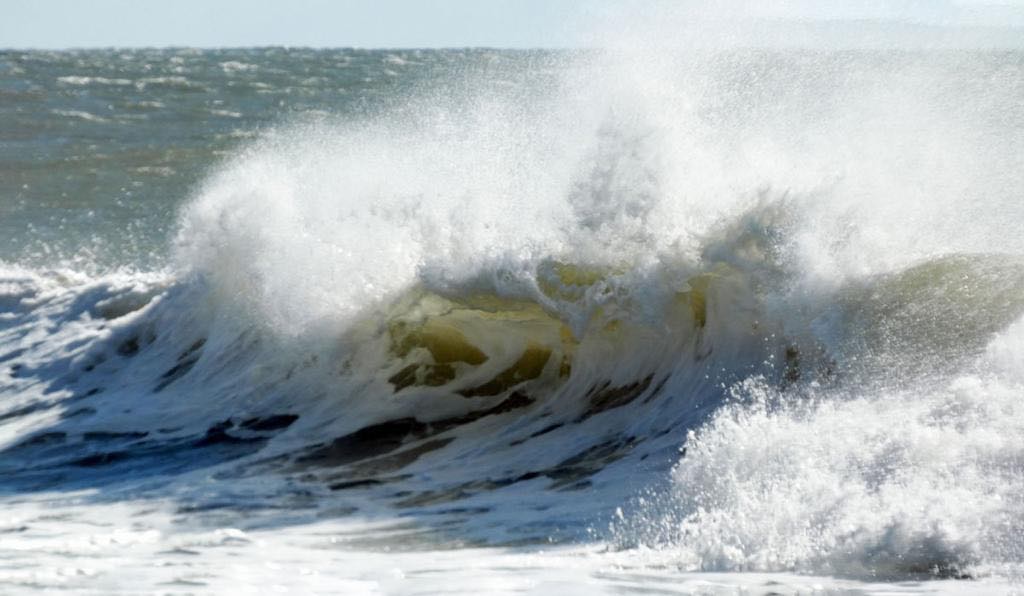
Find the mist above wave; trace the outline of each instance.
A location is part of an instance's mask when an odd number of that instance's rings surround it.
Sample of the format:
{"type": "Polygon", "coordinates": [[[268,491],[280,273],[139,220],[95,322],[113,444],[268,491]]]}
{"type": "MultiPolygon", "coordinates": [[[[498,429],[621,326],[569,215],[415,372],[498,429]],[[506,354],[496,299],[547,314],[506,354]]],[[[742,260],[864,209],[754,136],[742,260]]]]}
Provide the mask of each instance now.
{"type": "Polygon", "coordinates": [[[316,117],[272,129],[213,173],[183,210],[173,252],[174,271],[157,280],[85,279],[19,270],[3,284],[10,381],[5,389],[23,401],[6,413],[9,452],[30,462],[108,470],[156,460],[181,465],[180,452],[257,485],[259,474],[278,474],[327,503],[335,491],[363,490],[425,519],[458,500],[458,522],[496,542],[533,539],[561,522],[572,540],[639,490],[671,478],[662,510],[640,510],[623,543],[653,542],[670,561],[692,568],[818,571],[899,577],[961,574],[1018,560],[1019,381],[1012,371],[1020,351],[1013,322],[1021,314],[1021,175],[1020,67],[1014,55],[977,53],[776,52],[672,53],[647,49],[563,56],[558,87],[476,86],[471,79],[425,90],[421,99],[361,118],[316,117]],[[598,495],[588,507],[575,507],[574,491],[598,495]],[[529,511],[524,495],[544,502],[529,511]]]}

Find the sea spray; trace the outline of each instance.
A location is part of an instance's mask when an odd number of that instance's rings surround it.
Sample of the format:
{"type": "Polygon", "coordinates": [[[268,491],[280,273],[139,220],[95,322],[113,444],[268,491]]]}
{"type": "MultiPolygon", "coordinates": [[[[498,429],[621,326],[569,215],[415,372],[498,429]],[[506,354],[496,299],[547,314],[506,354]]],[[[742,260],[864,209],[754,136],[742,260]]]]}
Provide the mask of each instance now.
{"type": "MultiPolygon", "coordinates": [[[[605,541],[681,570],[784,571],[872,579],[1015,576],[1021,559],[1019,363],[1022,267],[1019,63],[1014,53],[792,50],[677,51],[639,46],[635,51],[552,53],[538,58],[500,52],[408,54],[406,68],[432,65],[448,74],[404,87],[404,100],[331,115],[297,116],[220,155],[180,209],[165,271],[82,274],[38,255],[2,270],[2,431],[6,486],[26,499],[79,498],[80,511],[119,502],[170,508],[182,523],[287,533],[318,520],[353,518],[389,526],[351,540],[365,550],[483,545],[528,546],[605,541]],[[617,519],[611,534],[593,530],[617,519]]],[[[269,50],[238,59],[256,69],[217,66],[192,83],[107,73],[172,104],[215,87],[223,76],[262,98],[258,72],[292,59],[269,50]]],[[[338,51],[298,55],[332,69],[345,58],[375,72],[385,54],[338,51]]],[[[59,85],[105,93],[127,85],[53,79],[59,85]]],[[[240,546],[246,533],[223,531],[216,539],[240,546]]],[[[112,125],[78,118],[80,128],[112,125]]],[[[193,58],[145,54],[149,61],[193,58]]]]}

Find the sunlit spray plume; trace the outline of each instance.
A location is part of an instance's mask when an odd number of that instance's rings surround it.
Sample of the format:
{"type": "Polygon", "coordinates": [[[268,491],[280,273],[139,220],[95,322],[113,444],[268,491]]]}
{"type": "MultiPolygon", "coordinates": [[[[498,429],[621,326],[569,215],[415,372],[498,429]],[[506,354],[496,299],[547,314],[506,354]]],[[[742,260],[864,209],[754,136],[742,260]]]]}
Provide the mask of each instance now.
{"type": "MultiPolygon", "coordinates": [[[[895,578],[1015,573],[1024,557],[1020,463],[1024,460],[1021,360],[1024,269],[1021,67],[1014,53],[860,49],[745,43],[763,21],[650,3],[650,14],[595,29],[588,51],[552,53],[469,52],[465,73],[424,81],[405,99],[344,116],[309,116],[278,125],[215,168],[182,210],[173,248],[174,269],[158,279],[111,277],[95,280],[18,270],[10,275],[11,327],[28,339],[11,360],[25,371],[59,370],[81,414],[47,418],[46,438],[112,433],[196,448],[229,445],[239,477],[277,474],[319,495],[356,488],[412,516],[449,506],[474,540],[504,544],[549,540],[556,524],[573,540],[622,507],[610,532],[591,534],[623,547],[645,546],[654,563],[691,569],[792,571],[895,578]]],[[[28,374],[10,381],[50,408],[58,402],[28,374]]]]}

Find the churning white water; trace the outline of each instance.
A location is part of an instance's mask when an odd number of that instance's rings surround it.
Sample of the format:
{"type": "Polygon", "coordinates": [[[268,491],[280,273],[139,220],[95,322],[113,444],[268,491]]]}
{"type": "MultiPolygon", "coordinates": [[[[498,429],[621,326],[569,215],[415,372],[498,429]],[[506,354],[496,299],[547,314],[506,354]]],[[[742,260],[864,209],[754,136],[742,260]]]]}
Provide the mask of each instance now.
{"type": "MultiPolygon", "coordinates": [[[[639,45],[602,52],[540,54],[505,72],[497,52],[477,71],[440,52],[382,61],[388,69],[430,64],[442,71],[388,107],[351,114],[307,114],[267,129],[214,166],[177,215],[166,267],[84,273],[81,267],[8,262],[0,271],[1,584],[12,590],[64,588],[95,593],[264,591],[363,593],[680,591],[685,593],[1012,590],[1024,560],[1024,235],[1024,109],[1024,67],[1016,51],[685,50],[639,45]]],[[[249,68],[223,67],[217,77],[257,76],[263,56],[249,68]]]]}

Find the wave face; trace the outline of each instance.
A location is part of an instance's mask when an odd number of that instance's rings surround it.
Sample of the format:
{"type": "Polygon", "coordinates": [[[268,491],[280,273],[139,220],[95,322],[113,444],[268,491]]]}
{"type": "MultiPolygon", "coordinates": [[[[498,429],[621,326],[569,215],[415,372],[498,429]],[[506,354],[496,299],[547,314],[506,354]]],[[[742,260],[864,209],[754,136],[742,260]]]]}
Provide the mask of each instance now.
{"type": "MultiPolygon", "coordinates": [[[[178,212],[164,267],[75,268],[65,262],[11,259],[0,271],[0,466],[7,495],[90,492],[97,501],[173,500],[187,519],[278,526],[344,515],[414,519],[418,530],[379,537],[375,547],[603,542],[687,570],[795,572],[874,579],[1016,576],[1024,559],[1024,375],[1024,251],[1022,67],[1019,54],[946,52],[740,52],[679,55],[646,51],[533,56],[529,68],[444,70],[398,106],[359,115],[304,117],[265,131],[215,167],[178,212]],[[555,74],[527,80],[540,63],[555,74]]],[[[143,90],[129,75],[62,78],[61,85],[143,90]]],[[[374,55],[380,69],[459,60],[429,53],[374,55]]],[[[221,77],[248,76],[265,66],[256,52],[243,61],[220,62],[221,77]]],[[[182,94],[191,78],[144,84],[182,94]]]]}

